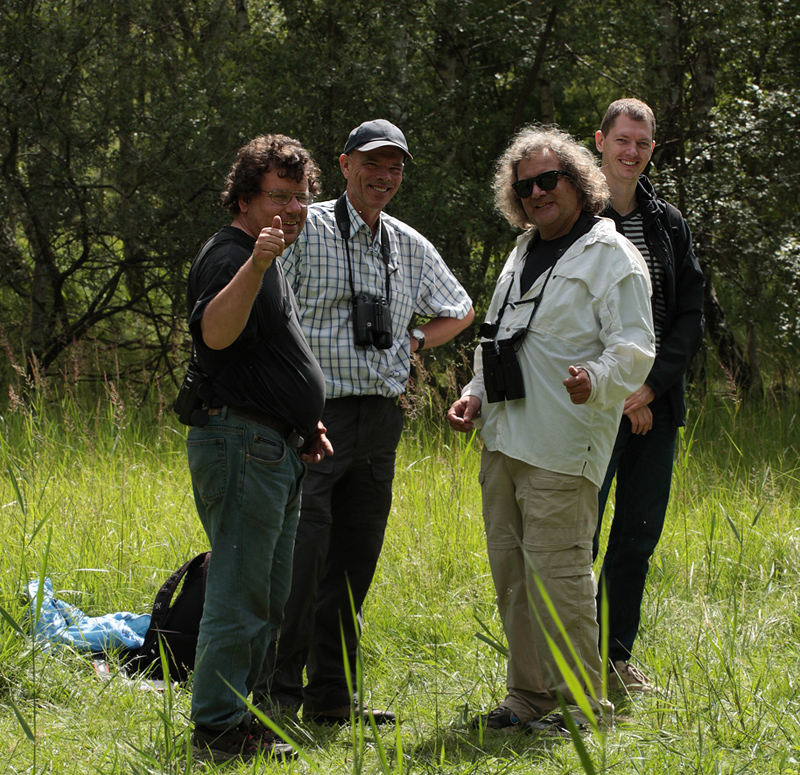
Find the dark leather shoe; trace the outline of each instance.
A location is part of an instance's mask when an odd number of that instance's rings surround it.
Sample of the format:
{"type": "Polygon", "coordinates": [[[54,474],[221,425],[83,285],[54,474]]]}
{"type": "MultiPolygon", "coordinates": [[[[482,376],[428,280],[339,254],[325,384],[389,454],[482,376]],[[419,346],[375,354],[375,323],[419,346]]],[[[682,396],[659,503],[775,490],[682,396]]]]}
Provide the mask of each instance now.
{"type": "MultiPolygon", "coordinates": [[[[304,712],[303,717],[304,721],[322,725],[337,725],[341,726],[350,723],[351,717],[351,706],[343,706],[342,707],[319,712],[304,712]]],[[[354,719],[360,718],[368,725],[371,717],[376,725],[396,724],[396,717],[393,712],[386,710],[364,709],[357,707],[352,711],[354,719]]]]}
{"type": "Polygon", "coordinates": [[[503,705],[501,705],[486,714],[479,715],[472,720],[471,727],[476,729],[481,727],[485,729],[505,729],[519,726],[522,722],[511,709],[503,705]]]}

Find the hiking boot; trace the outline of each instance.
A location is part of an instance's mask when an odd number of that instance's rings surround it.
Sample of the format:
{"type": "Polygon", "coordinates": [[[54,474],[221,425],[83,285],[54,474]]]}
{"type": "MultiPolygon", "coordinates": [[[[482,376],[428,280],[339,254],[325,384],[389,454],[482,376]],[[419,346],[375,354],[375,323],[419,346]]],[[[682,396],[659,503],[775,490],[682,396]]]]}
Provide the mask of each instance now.
{"type": "Polygon", "coordinates": [[[623,660],[617,660],[612,663],[612,670],[609,675],[608,689],[624,689],[632,692],[651,693],[654,688],[644,673],[637,667],[623,660]]]}
{"type": "MultiPolygon", "coordinates": [[[[254,716],[251,721],[251,726],[250,730],[253,735],[260,735],[262,739],[265,743],[272,744],[276,743],[283,744],[284,742],[280,735],[268,727],[258,718],[254,716]]],[[[284,716],[283,723],[288,719],[284,716]]],[[[286,726],[285,722],[282,726],[286,726]]]]}
{"type": "Polygon", "coordinates": [[[272,704],[265,706],[260,706],[259,709],[267,716],[279,726],[300,726],[300,719],[298,715],[299,706],[292,704],[272,704]]]}
{"type": "Polygon", "coordinates": [[[194,758],[199,761],[211,761],[215,763],[223,763],[237,758],[248,761],[259,755],[281,761],[294,759],[298,755],[291,746],[282,742],[272,733],[267,730],[260,724],[243,720],[233,728],[221,732],[199,725],[195,726],[191,738],[191,742],[194,758]]]}
{"type": "MultiPolygon", "coordinates": [[[[525,724],[526,731],[530,734],[539,734],[547,736],[551,736],[569,738],[570,734],[563,714],[559,713],[551,713],[546,716],[536,720],[530,721],[525,724]]],[[[573,719],[579,731],[584,731],[588,729],[588,725],[573,719]]]]}
{"type": "MultiPolygon", "coordinates": [[[[342,726],[350,723],[351,717],[351,706],[347,705],[342,707],[319,712],[313,711],[303,713],[303,720],[315,724],[331,726],[335,725],[342,726]]],[[[356,705],[352,710],[352,715],[355,720],[361,719],[368,725],[371,717],[377,726],[396,723],[396,717],[393,712],[386,710],[363,709],[356,705]]]]}
{"type": "Polygon", "coordinates": [[[503,705],[501,705],[487,713],[475,717],[471,723],[472,728],[497,729],[505,729],[514,727],[520,725],[522,722],[511,709],[503,705]]]}

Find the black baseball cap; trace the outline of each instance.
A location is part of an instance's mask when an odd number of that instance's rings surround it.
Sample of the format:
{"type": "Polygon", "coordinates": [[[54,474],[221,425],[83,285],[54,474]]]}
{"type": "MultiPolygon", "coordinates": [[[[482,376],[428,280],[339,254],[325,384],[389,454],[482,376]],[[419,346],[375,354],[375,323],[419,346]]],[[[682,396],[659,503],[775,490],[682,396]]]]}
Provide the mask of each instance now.
{"type": "Polygon", "coordinates": [[[344,153],[348,154],[354,150],[367,151],[384,146],[394,146],[400,149],[408,159],[413,159],[408,149],[406,140],[401,130],[389,121],[382,119],[378,119],[364,122],[351,132],[344,148],[344,153]]]}

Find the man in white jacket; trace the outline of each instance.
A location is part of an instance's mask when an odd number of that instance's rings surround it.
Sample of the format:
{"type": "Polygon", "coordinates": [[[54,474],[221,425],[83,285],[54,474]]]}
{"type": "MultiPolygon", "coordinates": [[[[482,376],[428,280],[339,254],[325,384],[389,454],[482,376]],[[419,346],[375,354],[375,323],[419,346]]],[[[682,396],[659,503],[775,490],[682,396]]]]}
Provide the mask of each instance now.
{"type": "Polygon", "coordinates": [[[531,128],[519,132],[498,162],[494,185],[496,207],[512,225],[526,230],[499,276],[475,357],[475,376],[448,412],[450,426],[467,433],[481,417],[484,446],[480,475],[488,552],[500,613],[509,646],[506,700],[474,723],[492,729],[525,725],[531,730],[563,732],[565,719],[557,712],[559,691],[570,704],[577,701],[552,656],[545,634],[552,638],[580,679],[581,673],[540,595],[534,576],[542,581],[589,682],[583,687],[599,711],[614,710],[601,694],[602,679],[592,564],[592,543],[597,517],[597,496],[611,453],[625,398],[640,384],[652,365],[655,354],[648,273],[639,252],[606,220],[597,217],[609,200],[608,187],[590,152],[560,130],[531,128]]]}

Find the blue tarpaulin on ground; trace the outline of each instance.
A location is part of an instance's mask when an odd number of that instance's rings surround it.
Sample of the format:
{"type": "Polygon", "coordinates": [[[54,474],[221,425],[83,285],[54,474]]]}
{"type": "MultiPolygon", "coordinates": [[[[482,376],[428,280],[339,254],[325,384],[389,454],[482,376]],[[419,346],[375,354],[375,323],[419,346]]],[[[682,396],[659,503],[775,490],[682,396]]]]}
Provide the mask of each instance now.
{"type": "Polygon", "coordinates": [[[27,591],[31,600],[30,608],[35,627],[36,640],[48,646],[67,645],[78,651],[96,653],[125,648],[139,648],[142,644],[151,619],[150,614],[134,614],[127,612],[117,612],[94,617],[90,617],[76,607],[55,598],[51,580],[45,577],[40,616],[36,618],[37,597],[39,590],[39,580],[35,579],[28,584],[27,591]]]}

